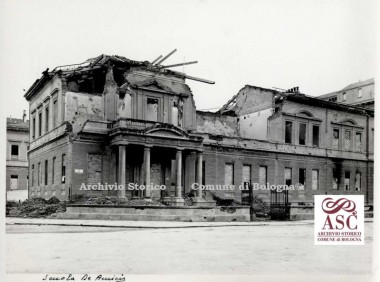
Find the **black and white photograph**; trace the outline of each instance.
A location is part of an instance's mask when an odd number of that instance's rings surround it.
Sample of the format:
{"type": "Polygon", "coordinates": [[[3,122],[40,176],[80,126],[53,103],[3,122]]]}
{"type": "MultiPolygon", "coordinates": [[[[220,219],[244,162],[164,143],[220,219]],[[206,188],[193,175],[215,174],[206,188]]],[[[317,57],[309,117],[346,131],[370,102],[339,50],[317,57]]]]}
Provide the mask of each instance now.
{"type": "Polygon", "coordinates": [[[1,281],[128,281],[380,281],[378,244],[379,232],[375,206],[378,201],[379,171],[375,165],[376,138],[375,129],[375,82],[379,64],[378,50],[380,2],[373,0],[302,1],[298,0],[182,0],[124,0],[70,0],[50,1],[1,0],[0,5],[0,66],[1,132],[2,144],[0,154],[2,186],[0,212],[1,281]]]}

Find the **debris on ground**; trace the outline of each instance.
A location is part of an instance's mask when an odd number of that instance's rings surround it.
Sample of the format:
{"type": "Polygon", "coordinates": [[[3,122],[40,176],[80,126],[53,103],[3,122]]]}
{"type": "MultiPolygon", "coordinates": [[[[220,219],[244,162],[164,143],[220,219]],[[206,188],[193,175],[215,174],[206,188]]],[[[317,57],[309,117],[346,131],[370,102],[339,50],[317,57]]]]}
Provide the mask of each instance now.
{"type": "Polygon", "coordinates": [[[19,203],[13,203],[7,202],[7,211],[6,215],[10,217],[24,217],[37,218],[46,217],[54,213],[62,212],[66,211],[67,202],[61,202],[57,197],[53,197],[48,200],[41,198],[36,198],[28,199],[23,202],[19,203]]]}

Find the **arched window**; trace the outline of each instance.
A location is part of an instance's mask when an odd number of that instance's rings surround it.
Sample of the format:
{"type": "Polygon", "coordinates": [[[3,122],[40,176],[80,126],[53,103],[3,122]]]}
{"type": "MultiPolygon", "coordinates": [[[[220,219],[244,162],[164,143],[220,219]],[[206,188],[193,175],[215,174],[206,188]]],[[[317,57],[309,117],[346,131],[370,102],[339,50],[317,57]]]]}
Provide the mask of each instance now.
{"type": "Polygon", "coordinates": [[[310,112],[306,111],[301,111],[297,113],[297,116],[306,117],[313,117],[313,116],[310,112]]]}

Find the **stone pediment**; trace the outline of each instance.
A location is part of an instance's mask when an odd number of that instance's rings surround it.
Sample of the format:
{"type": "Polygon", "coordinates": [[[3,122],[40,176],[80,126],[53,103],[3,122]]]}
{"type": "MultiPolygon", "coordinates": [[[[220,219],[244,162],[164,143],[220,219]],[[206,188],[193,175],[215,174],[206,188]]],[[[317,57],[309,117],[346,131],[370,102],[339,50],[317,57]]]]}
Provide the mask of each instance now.
{"type": "Polygon", "coordinates": [[[145,134],[155,136],[175,137],[176,138],[186,138],[189,136],[186,132],[179,128],[175,126],[168,124],[158,124],[151,127],[150,127],[145,130],[145,134]]]}

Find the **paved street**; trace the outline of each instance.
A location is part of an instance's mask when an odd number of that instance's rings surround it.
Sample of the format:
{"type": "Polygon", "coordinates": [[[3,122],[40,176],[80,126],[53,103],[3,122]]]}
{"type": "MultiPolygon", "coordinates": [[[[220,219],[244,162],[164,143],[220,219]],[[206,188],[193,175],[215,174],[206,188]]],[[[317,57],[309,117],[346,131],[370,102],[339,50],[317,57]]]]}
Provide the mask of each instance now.
{"type": "Polygon", "coordinates": [[[313,222],[297,223],[288,222],[284,223],[274,223],[239,226],[221,226],[186,228],[157,228],[153,229],[139,228],[73,226],[35,225],[7,225],[7,234],[6,239],[7,247],[6,256],[8,273],[91,273],[95,272],[135,274],[282,274],[368,274],[371,270],[373,222],[365,222],[365,246],[315,246],[313,242],[313,222]]]}

